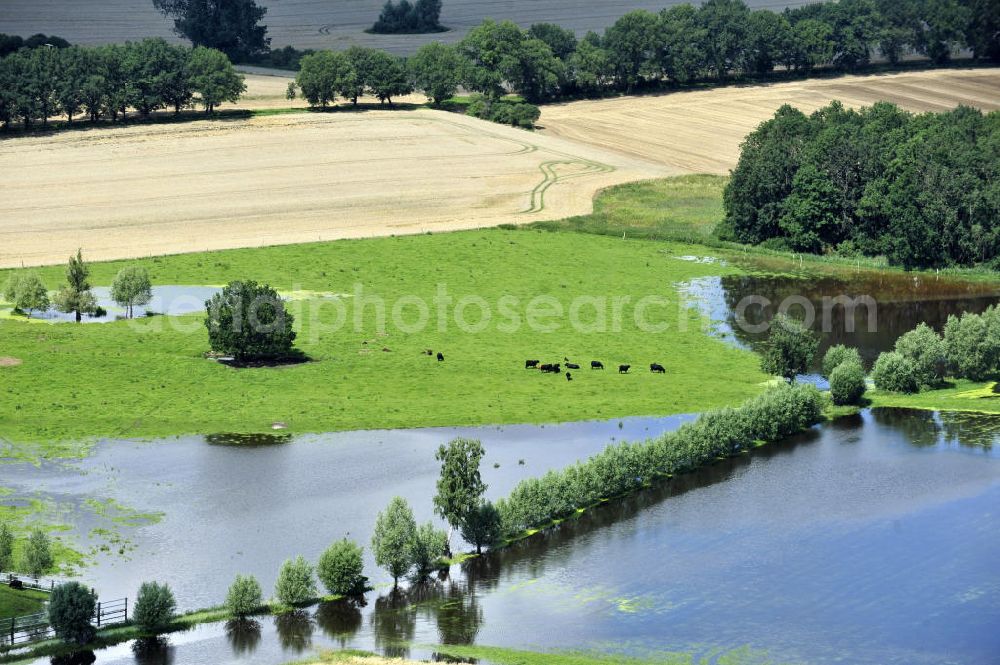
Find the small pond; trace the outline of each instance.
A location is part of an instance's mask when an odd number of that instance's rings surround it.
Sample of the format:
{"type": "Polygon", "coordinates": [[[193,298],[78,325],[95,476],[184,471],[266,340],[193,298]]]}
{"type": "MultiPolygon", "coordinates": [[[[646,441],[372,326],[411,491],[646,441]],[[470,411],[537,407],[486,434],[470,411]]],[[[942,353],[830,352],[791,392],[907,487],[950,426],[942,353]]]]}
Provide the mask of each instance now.
{"type": "MultiPolygon", "coordinates": [[[[206,301],[222,290],[218,287],[165,285],[152,287],[152,299],[148,304],[134,307],[134,317],[145,316],[149,313],[168,315],[180,315],[204,310],[206,301]]],[[[99,306],[107,312],[102,316],[83,316],[82,323],[104,323],[114,321],[125,317],[125,310],[112,300],[109,287],[94,287],[92,291],[99,306]]],[[[61,312],[53,307],[46,311],[33,313],[31,318],[59,322],[75,322],[75,315],[61,312]]]]}
{"type": "MultiPolygon", "coordinates": [[[[503,551],[452,568],[450,577],[391,593],[384,572],[367,568],[377,587],[361,605],[330,603],[287,618],[264,617],[252,631],[213,624],[171,636],[161,645],[122,645],[97,654],[97,663],[274,664],[302,657],[318,647],[352,646],[394,655],[432,656],[424,644],[471,643],[534,649],[599,649],[639,655],[681,651],[712,662],[993,665],[1000,654],[1000,418],[897,410],[871,410],[815,429],[745,457],[726,461],[584,514],[582,518],[503,551]]],[[[108,495],[139,510],[167,510],[162,521],[127,532],[135,547],[126,563],[114,556],[101,557],[83,575],[107,597],[129,594],[146,578],[170,582],[185,608],[215,604],[236,572],[254,573],[268,589],[282,560],[299,553],[314,559],[327,544],[345,534],[367,544],[375,515],[395,493],[410,499],[419,520],[430,519],[437,445],[456,435],[479,437],[488,449],[483,471],[493,497],[506,493],[515,482],[599,450],[614,437],[636,439],[678,426],[684,417],[541,426],[343,433],[258,441],[253,445],[194,437],[148,443],[116,442],[99,445],[94,455],[78,465],[5,466],[3,483],[21,494],[42,493],[66,505],[108,495]]]]}

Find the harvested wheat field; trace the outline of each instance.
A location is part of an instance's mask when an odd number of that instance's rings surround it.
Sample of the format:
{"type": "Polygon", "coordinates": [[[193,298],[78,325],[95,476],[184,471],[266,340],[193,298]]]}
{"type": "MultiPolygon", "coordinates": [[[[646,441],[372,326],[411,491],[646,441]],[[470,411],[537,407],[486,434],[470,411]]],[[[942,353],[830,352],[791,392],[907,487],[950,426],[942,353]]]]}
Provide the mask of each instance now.
{"type": "Polygon", "coordinates": [[[591,211],[594,192],[615,183],[674,174],[677,170],[581,145],[448,113],[423,109],[414,111],[378,111],[286,114],[248,119],[92,129],[5,140],[0,159],[0,267],[59,263],[79,247],[90,260],[384,235],[442,231],[558,218],[591,211]]]}
{"type": "Polygon", "coordinates": [[[853,108],[883,100],[894,102],[911,111],[944,111],[964,103],[987,111],[1000,109],[1000,68],[958,70],[952,69],[909,73],[842,77],[763,85],[733,86],[644,97],[629,97],[545,106],[539,123],[548,134],[604,147],[692,172],[725,174],[736,165],[742,139],[784,104],[790,104],[808,113],[837,100],[853,108]]]}

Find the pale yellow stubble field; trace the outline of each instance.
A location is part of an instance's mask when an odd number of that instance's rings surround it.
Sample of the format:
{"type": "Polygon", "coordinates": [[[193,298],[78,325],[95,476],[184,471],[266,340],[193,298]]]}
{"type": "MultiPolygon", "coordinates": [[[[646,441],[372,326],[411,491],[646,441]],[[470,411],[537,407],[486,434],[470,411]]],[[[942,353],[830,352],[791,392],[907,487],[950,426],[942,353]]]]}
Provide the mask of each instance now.
{"type": "Polygon", "coordinates": [[[989,111],[1000,109],[1000,68],[949,70],[805,80],[798,82],[724,87],[706,90],[678,92],[653,96],[620,98],[544,106],[540,123],[547,134],[616,150],[624,154],[658,162],[663,165],[695,172],[727,174],[736,164],[742,139],[785,103],[809,113],[837,99],[853,108],[882,100],[894,102],[911,111],[944,111],[963,104],[989,111]]]}
{"type": "Polygon", "coordinates": [[[0,150],[0,267],[60,263],[79,247],[93,260],[217,249],[459,229],[560,218],[590,212],[595,191],[613,184],[679,172],[626,156],[444,112],[422,109],[413,111],[345,111],[324,114],[302,113],[245,119],[91,129],[4,140],[0,150]]]}

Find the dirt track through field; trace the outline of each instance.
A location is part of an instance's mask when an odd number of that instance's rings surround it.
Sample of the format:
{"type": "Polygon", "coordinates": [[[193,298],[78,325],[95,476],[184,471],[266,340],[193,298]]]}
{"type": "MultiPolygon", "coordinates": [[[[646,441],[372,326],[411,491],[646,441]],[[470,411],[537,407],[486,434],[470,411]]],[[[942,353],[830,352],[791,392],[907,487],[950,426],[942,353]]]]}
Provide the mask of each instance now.
{"type": "Polygon", "coordinates": [[[291,114],[240,120],[103,128],[4,141],[0,156],[0,268],[63,262],[79,246],[91,260],[382,235],[442,231],[558,218],[590,212],[595,191],[624,181],[669,175],[678,171],[598,149],[444,112],[418,110],[291,114]]]}
{"type": "Polygon", "coordinates": [[[894,102],[911,111],[945,111],[963,103],[986,111],[1000,109],[1000,68],[945,70],[824,79],[765,85],[736,86],[651,96],[575,102],[544,107],[539,123],[547,134],[613,149],[625,154],[694,172],[725,174],[736,165],[742,139],[786,103],[809,113],[837,99],[853,108],[883,100],[894,102]]]}

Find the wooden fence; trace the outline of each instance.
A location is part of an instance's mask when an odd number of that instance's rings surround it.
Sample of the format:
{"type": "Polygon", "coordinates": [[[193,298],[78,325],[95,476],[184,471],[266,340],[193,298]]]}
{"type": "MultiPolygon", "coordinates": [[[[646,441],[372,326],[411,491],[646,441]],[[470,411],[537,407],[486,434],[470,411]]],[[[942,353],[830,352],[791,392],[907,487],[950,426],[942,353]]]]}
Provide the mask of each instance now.
{"type": "MultiPolygon", "coordinates": [[[[54,632],[48,622],[47,613],[42,613],[26,615],[1,621],[0,647],[13,647],[54,637],[54,632]]],[[[128,597],[109,601],[98,601],[93,617],[92,622],[98,628],[112,624],[125,622],[128,618],[128,597]]]]}

